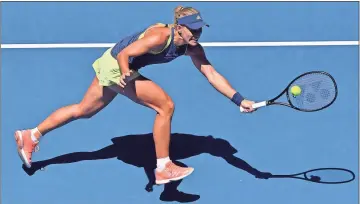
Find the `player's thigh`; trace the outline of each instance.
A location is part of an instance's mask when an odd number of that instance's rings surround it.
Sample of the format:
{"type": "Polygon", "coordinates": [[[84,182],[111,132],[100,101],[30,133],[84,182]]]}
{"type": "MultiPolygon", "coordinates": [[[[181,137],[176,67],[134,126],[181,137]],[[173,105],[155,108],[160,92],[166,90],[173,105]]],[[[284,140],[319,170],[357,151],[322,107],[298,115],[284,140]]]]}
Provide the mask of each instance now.
{"type": "Polygon", "coordinates": [[[114,99],[117,94],[117,93],[110,89],[111,88],[101,86],[98,80],[95,76],[94,79],[89,87],[82,100],[79,104],[79,108],[81,113],[81,115],[90,117],[98,112],[105,107],[114,99]]]}
{"type": "Polygon", "coordinates": [[[174,107],[174,104],[170,96],[158,85],[154,82],[149,79],[142,76],[139,77],[132,81],[126,85],[125,89],[123,89],[117,85],[112,86],[111,88],[120,94],[124,95],[132,100],[137,103],[151,108],[160,113],[164,111],[168,113],[173,111],[174,107]]]}

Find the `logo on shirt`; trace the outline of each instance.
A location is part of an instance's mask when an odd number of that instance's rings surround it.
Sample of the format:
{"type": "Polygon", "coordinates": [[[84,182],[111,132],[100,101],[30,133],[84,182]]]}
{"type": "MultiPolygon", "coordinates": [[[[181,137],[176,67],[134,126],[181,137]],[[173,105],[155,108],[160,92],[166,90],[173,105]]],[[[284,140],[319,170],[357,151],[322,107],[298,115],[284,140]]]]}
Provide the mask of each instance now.
{"type": "Polygon", "coordinates": [[[174,55],[167,53],[164,58],[167,59],[175,59],[177,56],[178,55],[174,55]]]}

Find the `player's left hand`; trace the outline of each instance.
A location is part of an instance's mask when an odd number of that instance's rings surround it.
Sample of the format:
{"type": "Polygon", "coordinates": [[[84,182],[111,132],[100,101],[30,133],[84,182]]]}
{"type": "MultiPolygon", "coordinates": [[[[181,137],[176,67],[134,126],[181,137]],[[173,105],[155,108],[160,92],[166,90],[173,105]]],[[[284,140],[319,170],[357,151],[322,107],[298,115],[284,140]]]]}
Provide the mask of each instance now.
{"type": "Polygon", "coordinates": [[[244,110],[244,112],[248,112],[247,113],[255,111],[255,109],[253,109],[252,105],[256,102],[244,99],[241,103],[241,105],[240,105],[244,110]]]}

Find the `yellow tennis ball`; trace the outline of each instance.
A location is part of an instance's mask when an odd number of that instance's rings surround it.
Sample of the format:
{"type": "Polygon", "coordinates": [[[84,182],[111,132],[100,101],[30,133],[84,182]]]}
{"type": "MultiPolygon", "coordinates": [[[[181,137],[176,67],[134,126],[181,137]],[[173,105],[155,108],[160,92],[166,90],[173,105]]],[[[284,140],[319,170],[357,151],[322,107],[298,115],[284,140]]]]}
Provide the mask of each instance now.
{"type": "Polygon", "coordinates": [[[297,96],[301,94],[301,92],[302,92],[300,87],[296,85],[291,87],[291,92],[293,96],[297,96]]]}

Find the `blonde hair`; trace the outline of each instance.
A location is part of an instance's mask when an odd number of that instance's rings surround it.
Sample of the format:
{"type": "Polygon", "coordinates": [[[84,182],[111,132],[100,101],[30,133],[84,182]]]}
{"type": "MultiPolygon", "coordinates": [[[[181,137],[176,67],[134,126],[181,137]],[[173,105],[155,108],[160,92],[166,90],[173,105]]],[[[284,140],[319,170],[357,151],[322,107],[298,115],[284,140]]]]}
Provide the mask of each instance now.
{"type": "Polygon", "coordinates": [[[184,7],[180,5],[181,6],[177,6],[174,10],[174,24],[177,24],[178,23],[178,19],[182,17],[195,14],[199,13],[199,11],[191,7],[184,7]]]}

